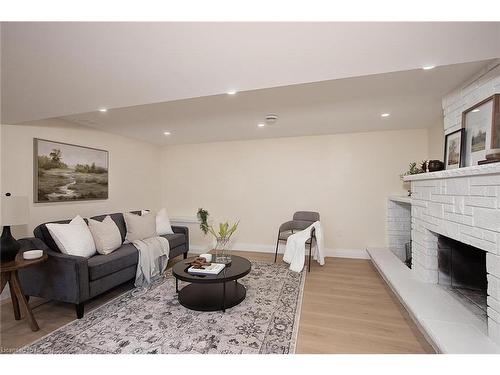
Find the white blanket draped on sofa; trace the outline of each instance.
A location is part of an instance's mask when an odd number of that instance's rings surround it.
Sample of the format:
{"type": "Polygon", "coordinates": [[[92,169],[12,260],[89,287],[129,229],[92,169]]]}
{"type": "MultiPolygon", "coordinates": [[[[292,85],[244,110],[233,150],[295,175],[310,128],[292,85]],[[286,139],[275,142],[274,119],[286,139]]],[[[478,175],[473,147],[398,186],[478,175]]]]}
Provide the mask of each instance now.
{"type": "Polygon", "coordinates": [[[317,244],[312,251],[313,259],[318,261],[319,265],[324,265],[323,244],[323,235],[320,221],[316,221],[306,229],[293,234],[288,237],[284,254],[283,259],[286,263],[290,264],[290,270],[297,272],[301,272],[304,266],[305,260],[305,250],[306,242],[311,236],[311,231],[314,227],[316,240],[313,244],[317,244]]]}
{"type": "Polygon", "coordinates": [[[139,256],[136,274],[135,285],[137,287],[147,286],[157,277],[163,274],[164,270],[166,269],[169,257],[169,244],[168,240],[162,237],[152,237],[146,239],[133,241],[133,245],[138,249],[139,256]]]}

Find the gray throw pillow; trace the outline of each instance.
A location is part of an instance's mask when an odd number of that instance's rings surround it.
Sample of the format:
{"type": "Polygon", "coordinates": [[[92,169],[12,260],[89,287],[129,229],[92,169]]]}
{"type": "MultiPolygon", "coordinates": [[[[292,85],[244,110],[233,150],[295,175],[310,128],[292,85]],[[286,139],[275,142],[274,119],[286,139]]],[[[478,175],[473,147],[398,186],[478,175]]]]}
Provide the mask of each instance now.
{"type": "Polygon", "coordinates": [[[102,222],[92,219],[88,219],[88,225],[94,239],[96,249],[99,254],[107,255],[117,249],[122,245],[122,241],[120,232],[116,224],[108,214],[102,222]]]}
{"type": "Polygon", "coordinates": [[[126,242],[131,242],[148,238],[155,237],[156,235],[156,215],[148,215],[142,216],[131,213],[123,213],[124,218],[126,225],[127,231],[125,239],[126,242]]]}

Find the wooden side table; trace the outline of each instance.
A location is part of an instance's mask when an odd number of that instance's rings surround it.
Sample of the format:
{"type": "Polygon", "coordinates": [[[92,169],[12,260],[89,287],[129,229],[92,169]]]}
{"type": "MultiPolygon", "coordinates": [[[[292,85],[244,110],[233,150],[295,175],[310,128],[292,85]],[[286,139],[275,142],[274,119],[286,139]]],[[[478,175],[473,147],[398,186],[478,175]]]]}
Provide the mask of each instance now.
{"type": "Polygon", "coordinates": [[[32,331],[38,331],[39,327],[28,304],[28,302],[22,290],[18,275],[18,270],[36,265],[46,261],[49,258],[45,252],[41,258],[30,260],[25,260],[21,252],[17,254],[17,255],[14,261],[3,263],[0,264],[1,283],[0,293],[3,291],[8,281],[9,285],[11,298],[14,311],[14,316],[16,320],[20,320],[21,318],[19,307],[19,303],[20,303],[26,315],[32,331]]]}

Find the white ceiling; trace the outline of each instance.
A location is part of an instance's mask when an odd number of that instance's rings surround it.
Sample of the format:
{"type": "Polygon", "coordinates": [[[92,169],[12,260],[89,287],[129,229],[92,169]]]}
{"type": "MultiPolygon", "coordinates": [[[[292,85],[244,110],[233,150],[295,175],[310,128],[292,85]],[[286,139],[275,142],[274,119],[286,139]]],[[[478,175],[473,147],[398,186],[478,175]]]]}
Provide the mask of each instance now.
{"type": "MultiPolygon", "coordinates": [[[[93,111],[101,107],[115,108],[220,94],[234,88],[240,91],[414,69],[426,64],[445,65],[490,59],[500,56],[500,23],[202,23],[48,23],[2,23],[1,39],[2,43],[2,122],[13,124],[27,121],[93,111]]],[[[374,93],[376,97],[362,97],[374,107],[383,106],[379,96],[382,83],[375,90],[360,83],[358,89],[374,93]]],[[[211,129],[198,129],[201,140],[213,137],[211,129]]],[[[391,91],[386,98],[397,99],[402,92],[391,91]]],[[[225,98],[212,98],[222,109],[225,98]]],[[[130,129],[124,124],[124,132],[138,132],[142,138],[142,131],[130,129]]],[[[209,116],[227,118],[229,114],[216,115],[214,110],[209,116]]],[[[144,130],[152,140],[155,129],[144,130]]],[[[327,113],[316,107],[318,118],[327,113]]],[[[284,102],[277,102],[281,108],[293,106],[284,102]]],[[[348,121],[339,127],[354,127],[348,121]]],[[[356,97],[360,92],[352,92],[347,96],[356,97]]],[[[179,113],[187,111],[181,104],[179,113]]]]}
{"type": "Polygon", "coordinates": [[[307,135],[398,129],[422,128],[437,125],[442,119],[441,98],[447,93],[492,62],[484,61],[440,67],[427,71],[421,69],[298,85],[242,92],[235,95],[220,95],[115,109],[103,113],[95,111],[63,117],[63,119],[83,125],[161,145],[307,135]],[[280,117],[276,124],[260,128],[256,126],[269,113],[276,113],[280,117]],[[391,113],[390,117],[383,119],[379,115],[385,112],[391,113]],[[163,135],[163,131],[171,131],[171,135],[167,137],[163,135]]]}

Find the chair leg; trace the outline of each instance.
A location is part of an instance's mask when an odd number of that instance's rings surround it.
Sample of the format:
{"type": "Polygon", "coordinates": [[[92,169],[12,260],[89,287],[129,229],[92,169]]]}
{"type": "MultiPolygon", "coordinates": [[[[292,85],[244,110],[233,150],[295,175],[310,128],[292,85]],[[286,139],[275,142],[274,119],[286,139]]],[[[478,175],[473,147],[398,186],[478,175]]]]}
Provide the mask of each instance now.
{"type": "Polygon", "coordinates": [[[187,259],[188,255],[188,253],[186,252],[184,253],[183,254],[183,259],[187,259]]]}
{"type": "Polygon", "coordinates": [[[279,244],[279,235],[278,233],[278,238],[276,246],[275,255],[274,262],[275,264],[277,260],[277,256],[279,244]]]}
{"type": "Polygon", "coordinates": [[[77,319],[79,319],[83,318],[84,314],[84,303],[78,303],[80,304],[76,304],[75,307],[76,311],[77,319]]]}
{"type": "Polygon", "coordinates": [[[312,253],[312,249],[313,237],[311,237],[311,239],[309,249],[309,253],[308,268],[308,272],[312,271],[311,270],[311,263],[312,253]]]}

